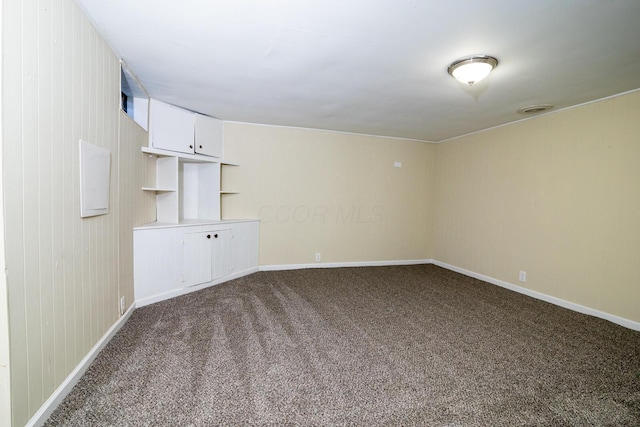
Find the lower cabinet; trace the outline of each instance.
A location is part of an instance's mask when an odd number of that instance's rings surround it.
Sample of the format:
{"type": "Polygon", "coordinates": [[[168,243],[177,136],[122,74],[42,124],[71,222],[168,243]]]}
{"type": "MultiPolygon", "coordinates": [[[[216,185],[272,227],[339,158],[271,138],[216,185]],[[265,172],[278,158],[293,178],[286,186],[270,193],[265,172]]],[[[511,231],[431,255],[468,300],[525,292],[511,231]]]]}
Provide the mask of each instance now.
{"type": "Polygon", "coordinates": [[[237,221],[221,221],[204,224],[165,226],[146,225],[134,229],[134,287],[137,306],[142,306],[186,293],[255,272],[258,268],[258,244],[259,222],[255,220],[239,220],[237,221]]]}
{"type": "Polygon", "coordinates": [[[233,248],[232,244],[233,234],[233,229],[211,229],[211,230],[196,232],[187,232],[183,234],[182,281],[184,286],[191,286],[209,282],[230,275],[232,271],[231,254],[233,248]]]}

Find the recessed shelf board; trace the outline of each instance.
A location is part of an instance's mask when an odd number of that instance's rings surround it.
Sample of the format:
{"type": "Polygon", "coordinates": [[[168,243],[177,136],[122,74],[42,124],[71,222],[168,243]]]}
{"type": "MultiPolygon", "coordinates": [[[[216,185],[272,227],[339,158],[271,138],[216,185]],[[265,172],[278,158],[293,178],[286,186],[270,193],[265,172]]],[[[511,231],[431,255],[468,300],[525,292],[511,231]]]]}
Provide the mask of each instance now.
{"type": "Polygon", "coordinates": [[[145,187],[142,187],[143,192],[144,191],[155,192],[174,192],[177,190],[173,189],[165,188],[145,187]]]}
{"type": "Polygon", "coordinates": [[[179,159],[183,161],[195,162],[200,163],[219,163],[222,161],[216,158],[195,154],[190,154],[178,152],[168,151],[158,149],[150,147],[141,147],[141,151],[144,153],[158,156],[159,157],[174,157],[179,159]]]}

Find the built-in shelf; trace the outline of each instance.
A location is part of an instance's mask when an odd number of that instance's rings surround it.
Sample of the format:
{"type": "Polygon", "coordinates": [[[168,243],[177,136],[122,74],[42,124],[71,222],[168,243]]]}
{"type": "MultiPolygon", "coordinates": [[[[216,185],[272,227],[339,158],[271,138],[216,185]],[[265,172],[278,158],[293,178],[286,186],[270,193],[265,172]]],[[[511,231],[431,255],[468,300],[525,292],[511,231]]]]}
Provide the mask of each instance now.
{"type": "Polygon", "coordinates": [[[148,147],[141,147],[142,154],[149,157],[147,164],[148,171],[147,180],[142,190],[155,196],[156,204],[156,218],[159,223],[179,224],[185,221],[203,222],[220,219],[222,194],[237,194],[236,191],[221,190],[222,170],[227,167],[240,166],[235,162],[223,159],[222,138],[222,133],[212,132],[205,132],[208,123],[200,121],[197,114],[193,125],[192,113],[157,101],[153,101],[151,118],[150,137],[148,147]],[[184,135],[176,130],[182,122],[178,119],[183,116],[187,117],[189,122],[185,129],[184,135]],[[187,145],[178,143],[186,134],[187,145]],[[181,147],[190,147],[190,151],[181,147]],[[197,140],[199,134],[201,139],[197,140]]]}
{"type": "MultiPolygon", "coordinates": [[[[221,175],[220,179],[222,183],[222,181],[223,171],[225,166],[239,166],[239,164],[234,162],[225,162],[221,164],[221,175]]],[[[238,194],[239,192],[238,191],[226,190],[220,190],[220,195],[238,194]]]]}
{"type": "Polygon", "coordinates": [[[145,305],[258,271],[259,220],[221,220],[221,202],[223,194],[237,194],[226,189],[236,187],[232,181],[222,188],[222,171],[240,164],[223,159],[224,130],[222,121],[151,99],[150,105],[149,146],[141,149],[146,169],[142,188],[146,198],[155,198],[157,221],[134,228],[134,283],[136,304],[145,305]]]}
{"type": "Polygon", "coordinates": [[[155,194],[157,219],[159,223],[179,224],[185,221],[204,222],[220,219],[220,200],[223,194],[237,194],[237,191],[220,190],[221,168],[228,166],[238,166],[236,162],[231,162],[196,154],[189,154],[164,150],[151,147],[142,147],[141,152],[153,158],[155,172],[153,181],[142,187],[143,191],[155,194]]]}

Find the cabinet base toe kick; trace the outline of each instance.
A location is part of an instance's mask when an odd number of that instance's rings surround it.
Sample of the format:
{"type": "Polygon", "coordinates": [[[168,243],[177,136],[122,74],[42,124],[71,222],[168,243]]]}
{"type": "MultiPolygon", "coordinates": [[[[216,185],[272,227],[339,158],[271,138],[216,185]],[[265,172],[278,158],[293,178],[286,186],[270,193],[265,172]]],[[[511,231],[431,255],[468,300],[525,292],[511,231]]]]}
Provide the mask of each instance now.
{"type": "Polygon", "coordinates": [[[194,292],[204,289],[252,274],[259,271],[258,266],[250,269],[230,275],[230,276],[219,279],[206,283],[176,289],[154,295],[141,297],[135,296],[135,302],[137,308],[145,306],[194,292]]]}

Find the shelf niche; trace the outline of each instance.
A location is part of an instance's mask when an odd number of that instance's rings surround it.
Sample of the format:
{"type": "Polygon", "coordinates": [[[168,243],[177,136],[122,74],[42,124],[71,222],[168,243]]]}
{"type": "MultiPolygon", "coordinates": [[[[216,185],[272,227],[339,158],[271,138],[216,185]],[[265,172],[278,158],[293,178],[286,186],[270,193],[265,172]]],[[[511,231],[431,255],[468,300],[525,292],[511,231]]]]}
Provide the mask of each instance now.
{"type": "Polygon", "coordinates": [[[220,174],[220,163],[194,163],[179,161],[179,167],[180,187],[179,191],[180,205],[179,219],[216,220],[220,220],[220,200],[219,196],[220,190],[219,178],[220,174]]]}
{"type": "Polygon", "coordinates": [[[171,152],[149,147],[143,147],[141,151],[149,156],[147,170],[147,186],[143,187],[143,191],[154,193],[156,198],[156,219],[158,223],[174,224],[195,223],[221,220],[221,194],[236,194],[236,191],[221,190],[221,175],[223,166],[238,166],[234,163],[196,154],[191,154],[171,152]]]}

